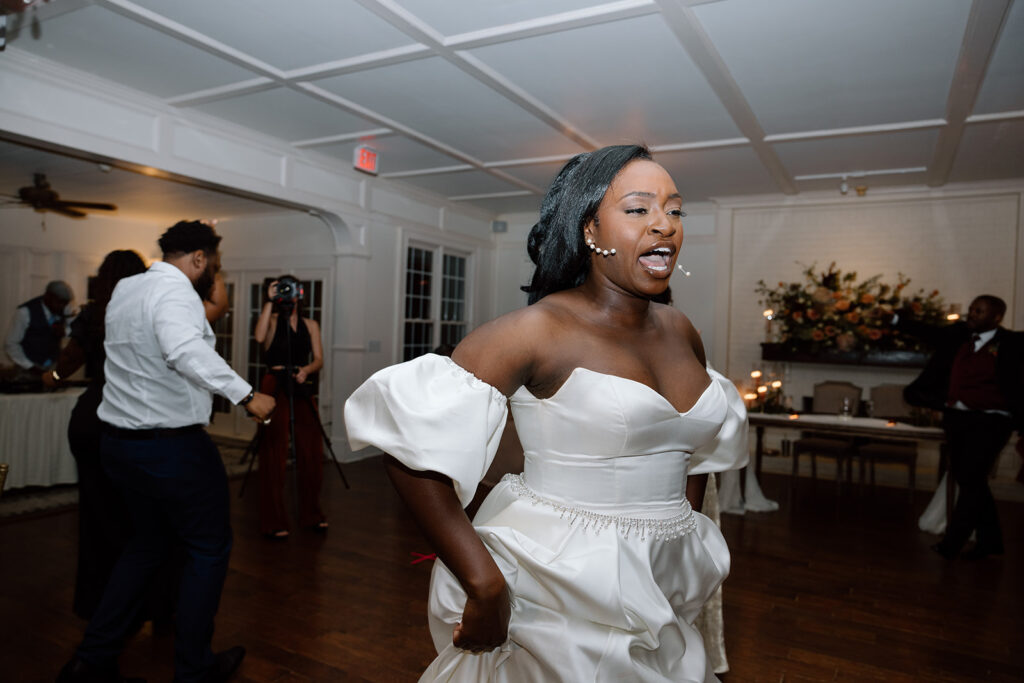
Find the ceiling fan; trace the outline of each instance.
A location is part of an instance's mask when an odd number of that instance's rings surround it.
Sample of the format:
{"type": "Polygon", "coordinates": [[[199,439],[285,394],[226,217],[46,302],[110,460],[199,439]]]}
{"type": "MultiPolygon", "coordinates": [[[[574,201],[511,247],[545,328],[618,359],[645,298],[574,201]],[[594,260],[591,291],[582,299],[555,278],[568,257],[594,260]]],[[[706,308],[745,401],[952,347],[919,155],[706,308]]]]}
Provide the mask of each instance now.
{"type": "Polygon", "coordinates": [[[57,192],[52,189],[44,173],[34,173],[33,178],[33,184],[19,189],[17,193],[17,203],[27,205],[39,212],[52,211],[69,217],[78,218],[85,217],[86,213],[82,210],[94,210],[113,211],[117,209],[116,205],[108,203],[61,200],[57,192]]]}

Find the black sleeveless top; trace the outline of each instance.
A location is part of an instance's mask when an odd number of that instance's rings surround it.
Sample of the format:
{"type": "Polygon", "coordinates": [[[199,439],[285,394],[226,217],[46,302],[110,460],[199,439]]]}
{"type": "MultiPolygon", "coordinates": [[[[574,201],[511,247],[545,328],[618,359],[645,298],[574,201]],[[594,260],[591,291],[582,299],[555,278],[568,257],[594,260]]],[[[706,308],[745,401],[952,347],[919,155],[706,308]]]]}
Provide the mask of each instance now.
{"type": "MultiPolygon", "coordinates": [[[[289,329],[289,319],[279,314],[273,340],[270,346],[263,353],[263,364],[269,367],[288,365],[288,341],[286,336],[289,329]]],[[[308,328],[301,316],[296,330],[291,333],[291,365],[295,368],[305,365],[309,362],[312,351],[312,344],[308,328]]]]}

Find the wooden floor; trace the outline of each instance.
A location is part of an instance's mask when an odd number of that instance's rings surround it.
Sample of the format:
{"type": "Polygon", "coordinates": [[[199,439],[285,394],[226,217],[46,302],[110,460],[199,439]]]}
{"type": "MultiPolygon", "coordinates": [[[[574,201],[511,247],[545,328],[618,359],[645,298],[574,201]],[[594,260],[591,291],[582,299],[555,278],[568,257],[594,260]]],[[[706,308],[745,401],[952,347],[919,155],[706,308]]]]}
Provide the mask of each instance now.
{"type": "MultiPolygon", "coordinates": [[[[947,563],[927,549],[935,538],[916,529],[916,515],[927,501],[920,493],[912,510],[904,490],[849,491],[837,497],[832,483],[801,480],[795,491],[786,476],[764,475],[764,493],[782,503],[779,512],[724,517],[723,525],[734,558],[724,594],[726,641],[731,672],[722,677],[726,682],[871,681],[1024,681],[1024,504],[1000,504],[1008,548],[1004,558],[947,563]]],[[[300,531],[284,542],[267,541],[257,534],[256,487],[238,500],[239,480],[232,481],[235,547],[217,622],[215,649],[243,643],[249,650],[237,681],[414,681],[433,655],[425,620],[430,561],[414,562],[430,551],[392,490],[377,459],[344,466],[353,489],[345,491],[334,471],[327,470],[324,500],[332,527],[327,537],[300,531]]],[[[79,639],[84,624],[70,613],[77,516],[71,511],[0,524],[0,680],[22,683],[51,681],[79,639]]],[[[153,634],[148,625],[129,645],[122,660],[123,672],[157,681],[170,681],[172,636],[153,634]]]]}

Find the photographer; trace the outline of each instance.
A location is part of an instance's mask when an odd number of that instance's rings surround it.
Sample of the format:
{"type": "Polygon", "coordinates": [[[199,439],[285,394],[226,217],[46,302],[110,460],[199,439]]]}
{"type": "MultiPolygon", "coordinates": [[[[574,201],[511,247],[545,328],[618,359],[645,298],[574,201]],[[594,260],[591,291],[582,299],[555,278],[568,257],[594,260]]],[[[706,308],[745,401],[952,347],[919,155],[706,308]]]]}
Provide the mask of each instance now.
{"type": "Polygon", "coordinates": [[[287,460],[290,449],[290,437],[294,438],[298,493],[299,525],[323,532],[329,527],[318,502],[323,478],[323,444],[311,379],[323,366],[320,328],[316,321],[299,315],[303,288],[292,276],[284,275],[268,283],[266,290],[267,297],[254,330],[254,337],[263,350],[263,362],[268,369],[261,382],[261,391],[276,397],[277,407],[270,424],[266,425],[259,440],[259,468],[261,484],[261,532],[271,538],[286,538],[290,533],[284,502],[287,460]],[[289,417],[289,394],[294,408],[294,428],[289,417]]]}

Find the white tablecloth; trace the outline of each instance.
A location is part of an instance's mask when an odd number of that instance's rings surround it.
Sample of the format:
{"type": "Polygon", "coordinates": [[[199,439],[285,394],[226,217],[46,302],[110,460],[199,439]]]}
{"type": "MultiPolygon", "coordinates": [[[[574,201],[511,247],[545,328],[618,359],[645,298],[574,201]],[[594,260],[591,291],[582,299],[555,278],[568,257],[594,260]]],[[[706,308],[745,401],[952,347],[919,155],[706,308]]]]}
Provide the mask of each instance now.
{"type": "Polygon", "coordinates": [[[24,394],[0,394],[0,461],[9,464],[5,490],[26,486],[44,486],[77,482],[77,470],[67,438],[67,429],[73,407],[84,389],[70,388],[55,392],[24,394]]]}

